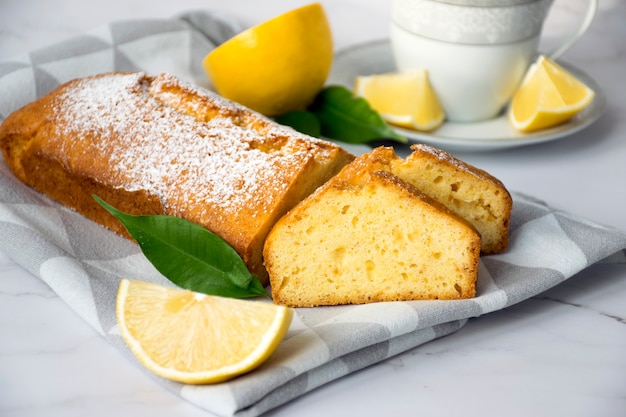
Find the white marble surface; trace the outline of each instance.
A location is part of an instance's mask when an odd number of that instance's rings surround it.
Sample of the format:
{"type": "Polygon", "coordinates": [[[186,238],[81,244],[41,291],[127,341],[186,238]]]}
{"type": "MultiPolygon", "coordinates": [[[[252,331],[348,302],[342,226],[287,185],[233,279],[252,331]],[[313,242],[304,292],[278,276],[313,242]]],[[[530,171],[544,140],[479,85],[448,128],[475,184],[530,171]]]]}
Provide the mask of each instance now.
{"type": "MultiPolygon", "coordinates": [[[[356,415],[361,416],[576,416],[613,417],[626,416],[626,265],[596,265],[548,292],[506,310],[475,319],[458,333],[425,345],[323,387],[268,414],[274,416],[356,415]]],[[[167,392],[119,354],[66,306],[47,286],[0,253],[0,415],[7,417],[70,416],[204,416],[209,415],[167,392]]],[[[530,147],[483,154],[458,154],[464,159],[488,170],[500,178],[511,189],[540,197],[555,206],[626,231],[626,163],[626,5],[623,0],[604,0],[589,33],[563,58],[588,73],[601,85],[608,97],[608,111],[595,125],[564,140],[530,147]]],[[[167,17],[192,9],[214,9],[238,15],[247,26],[307,2],[290,0],[271,1],[111,0],[97,2],[77,0],[0,0],[0,60],[64,39],[113,20],[135,17],[167,17]]],[[[337,48],[387,36],[388,0],[336,0],[323,2],[331,20],[337,48]]],[[[585,5],[583,0],[557,0],[542,46],[548,50],[575,22],[585,5]]]]}

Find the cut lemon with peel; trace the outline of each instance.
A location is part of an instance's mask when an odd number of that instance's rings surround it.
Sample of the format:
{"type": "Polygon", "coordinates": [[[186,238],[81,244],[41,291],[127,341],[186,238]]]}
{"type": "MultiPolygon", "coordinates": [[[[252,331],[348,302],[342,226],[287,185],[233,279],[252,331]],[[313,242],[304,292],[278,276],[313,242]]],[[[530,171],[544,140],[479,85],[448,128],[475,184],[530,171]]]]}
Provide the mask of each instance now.
{"type": "Polygon", "coordinates": [[[286,334],[292,318],[293,310],[264,301],[243,300],[206,295],[190,291],[137,281],[122,280],[118,292],[116,308],[118,324],[123,338],[138,360],[150,370],[161,377],[189,384],[208,384],[227,380],[256,368],[274,352],[286,334]]]}
{"type": "Polygon", "coordinates": [[[409,72],[379,74],[367,76],[360,76],[356,78],[354,89],[355,95],[365,98],[373,109],[377,111],[386,122],[394,125],[416,130],[431,131],[439,127],[445,119],[445,115],[438,98],[430,83],[427,70],[423,69],[409,72]]]}
{"type": "Polygon", "coordinates": [[[218,93],[227,98],[240,103],[267,116],[276,116],[295,110],[303,109],[311,103],[317,93],[323,86],[330,71],[333,55],[333,45],[331,29],[323,8],[319,3],[314,3],[290,11],[244,31],[222,44],[207,55],[203,61],[203,66],[218,93]]]}
{"type": "Polygon", "coordinates": [[[575,76],[553,61],[542,55],[537,60],[529,69],[521,85],[514,95],[509,107],[508,116],[513,128],[525,132],[529,132],[547,128],[558,125],[567,121],[584,109],[591,103],[595,95],[594,91],[579,80],[575,76]]]}

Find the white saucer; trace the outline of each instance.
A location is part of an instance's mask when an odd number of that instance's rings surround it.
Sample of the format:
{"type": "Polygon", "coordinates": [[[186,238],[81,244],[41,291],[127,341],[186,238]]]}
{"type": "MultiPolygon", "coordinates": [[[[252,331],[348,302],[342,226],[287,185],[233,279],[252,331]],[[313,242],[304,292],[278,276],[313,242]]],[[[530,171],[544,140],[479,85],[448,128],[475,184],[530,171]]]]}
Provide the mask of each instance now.
{"type": "MultiPolygon", "coordinates": [[[[600,117],[606,106],[606,97],[596,82],[584,72],[560,60],[559,63],[589,87],[595,91],[596,95],[591,105],[567,122],[556,127],[526,134],[513,129],[504,114],[496,118],[485,121],[470,123],[446,122],[434,132],[421,132],[398,128],[393,128],[408,138],[410,142],[418,142],[425,143],[452,151],[486,151],[523,146],[560,139],[579,131],[593,123],[600,117]]],[[[352,90],[356,76],[396,71],[389,40],[381,40],[351,47],[338,52],[335,56],[332,70],[327,84],[342,85],[352,90]]]]}

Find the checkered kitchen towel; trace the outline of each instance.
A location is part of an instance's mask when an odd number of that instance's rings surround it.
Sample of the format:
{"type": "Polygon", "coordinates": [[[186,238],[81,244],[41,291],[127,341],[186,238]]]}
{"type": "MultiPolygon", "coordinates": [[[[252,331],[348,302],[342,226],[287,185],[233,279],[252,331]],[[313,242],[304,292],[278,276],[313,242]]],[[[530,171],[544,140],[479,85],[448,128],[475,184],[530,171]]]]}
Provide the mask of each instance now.
{"type": "MultiPolygon", "coordinates": [[[[625,262],[626,234],[553,209],[530,197],[514,194],[510,248],[505,254],[481,258],[477,297],[471,300],[379,303],[367,305],[298,309],[287,337],[267,363],[253,372],[226,383],[206,386],[190,386],[159,379],[163,385],[198,406],[218,415],[256,416],[304,394],[321,385],[429,341],[456,331],[470,318],[501,309],[529,298],[558,284],[590,265],[600,261],[625,262]]],[[[130,361],[136,362],[119,334],[115,318],[115,298],[120,278],[125,277],[170,285],[144,257],[136,245],[108,231],[33,191],[16,180],[4,163],[0,160],[0,247],[19,264],[43,280],[70,306],[99,333],[128,356],[130,361]]],[[[92,32],[0,65],[0,118],[71,78],[112,70],[143,71],[150,73],[169,72],[200,85],[209,84],[200,66],[201,58],[215,46],[239,30],[237,24],[213,14],[194,12],[175,19],[115,22],[92,32]]]]}

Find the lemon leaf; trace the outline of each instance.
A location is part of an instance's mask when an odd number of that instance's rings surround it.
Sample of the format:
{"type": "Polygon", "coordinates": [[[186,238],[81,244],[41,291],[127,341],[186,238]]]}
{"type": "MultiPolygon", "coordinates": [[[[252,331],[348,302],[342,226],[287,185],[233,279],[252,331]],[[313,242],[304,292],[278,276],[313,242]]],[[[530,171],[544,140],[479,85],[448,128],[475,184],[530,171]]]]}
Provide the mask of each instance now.
{"type": "Polygon", "coordinates": [[[180,287],[205,294],[236,298],[246,298],[258,296],[268,296],[258,278],[250,273],[239,254],[219,236],[196,224],[177,217],[164,215],[133,215],[121,212],[95,195],[93,197],[99,204],[120,221],[139,245],[146,258],[167,278],[180,287]]]}
{"type": "Polygon", "coordinates": [[[321,136],[321,127],[318,118],[311,112],[304,110],[299,110],[286,113],[275,118],[275,121],[283,125],[289,126],[302,133],[318,138],[321,136]]]}
{"type": "Polygon", "coordinates": [[[375,140],[388,139],[403,143],[408,143],[406,137],[396,133],[369,104],[365,99],[354,96],[352,92],[343,86],[328,86],[321,90],[317,95],[313,103],[309,106],[309,110],[317,117],[320,122],[322,135],[329,138],[349,143],[365,143],[375,140]]]}

